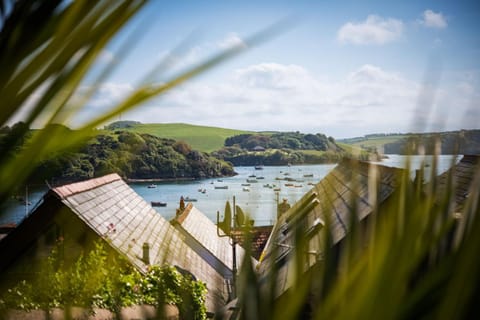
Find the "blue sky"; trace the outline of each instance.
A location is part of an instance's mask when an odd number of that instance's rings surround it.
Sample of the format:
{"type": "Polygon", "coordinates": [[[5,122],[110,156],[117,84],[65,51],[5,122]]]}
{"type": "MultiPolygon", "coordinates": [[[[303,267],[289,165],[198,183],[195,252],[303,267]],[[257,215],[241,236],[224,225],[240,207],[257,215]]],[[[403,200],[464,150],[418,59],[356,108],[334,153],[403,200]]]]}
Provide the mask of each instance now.
{"type": "MultiPolygon", "coordinates": [[[[153,1],[134,19],[118,42],[135,27],[140,28],[141,35],[122,64],[103,87],[84,115],[94,114],[130,92],[144,75],[159,61],[183,41],[188,40],[182,54],[175,57],[177,63],[170,71],[156,80],[163,81],[178,70],[201,61],[215,52],[242,42],[246,37],[287,16],[296,21],[295,26],[257,47],[252,48],[162,97],[122,116],[123,120],[135,120],[147,123],[181,122],[239,129],[318,132],[340,138],[379,132],[396,132],[449,130],[480,128],[480,36],[480,5],[475,1],[200,1],[153,1]]],[[[103,54],[100,64],[117,58],[115,41],[103,54]]]]}

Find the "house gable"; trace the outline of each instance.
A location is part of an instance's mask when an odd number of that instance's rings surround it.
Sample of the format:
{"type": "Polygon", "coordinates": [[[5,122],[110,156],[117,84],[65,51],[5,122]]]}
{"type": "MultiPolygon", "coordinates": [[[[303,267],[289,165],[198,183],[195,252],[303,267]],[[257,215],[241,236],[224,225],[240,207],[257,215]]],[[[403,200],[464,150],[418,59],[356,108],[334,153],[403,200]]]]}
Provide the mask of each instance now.
{"type": "Polygon", "coordinates": [[[223,276],[213,268],[186,243],[181,233],[179,232],[132,189],[116,173],[102,177],[51,189],[44,197],[42,204],[12,232],[0,242],[0,250],[7,250],[12,262],[19,259],[23,252],[34,245],[56,223],[73,229],[62,236],[68,244],[70,234],[76,233],[76,242],[89,241],[93,239],[103,239],[109,247],[132,263],[140,272],[145,272],[150,264],[162,265],[166,264],[176,266],[189,271],[198,279],[207,284],[207,309],[212,311],[223,305],[227,298],[226,290],[223,276]],[[17,245],[17,239],[25,238],[21,247],[17,245]]]}

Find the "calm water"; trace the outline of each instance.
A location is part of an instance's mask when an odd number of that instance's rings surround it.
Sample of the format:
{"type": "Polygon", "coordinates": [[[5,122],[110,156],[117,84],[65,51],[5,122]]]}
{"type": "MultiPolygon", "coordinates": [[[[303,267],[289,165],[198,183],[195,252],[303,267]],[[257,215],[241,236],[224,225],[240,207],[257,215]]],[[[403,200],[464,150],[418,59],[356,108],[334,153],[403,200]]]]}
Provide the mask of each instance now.
{"type": "Polygon", "coordinates": [[[159,207],[155,209],[168,219],[173,217],[181,196],[197,199],[194,205],[211,219],[216,222],[216,212],[220,211],[223,215],[226,199],[232,203],[234,195],[238,205],[255,220],[256,225],[272,224],[276,217],[276,199],[286,198],[291,204],[299,199],[312,187],[307,183],[316,183],[328,173],[335,165],[320,165],[281,167],[265,167],[261,170],[257,170],[253,167],[236,167],[235,171],[239,174],[234,177],[172,183],[158,183],[155,189],[148,188],[148,184],[130,184],[136,191],[148,201],[160,201],[167,202],[167,207],[159,207]],[[292,181],[276,180],[276,178],[290,178],[298,181],[292,181]],[[290,183],[295,186],[286,187],[285,183],[290,183]],[[225,187],[229,189],[216,189],[215,187],[225,187]],[[304,177],[304,175],[313,175],[313,177],[304,177]],[[247,179],[258,182],[247,182],[247,179]],[[205,193],[198,191],[205,189],[205,193]],[[275,190],[280,187],[280,191],[275,190]],[[250,184],[248,186],[241,184],[250,184]]]}
{"type": "MultiPolygon", "coordinates": [[[[276,217],[276,200],[286,198],[292,204],[300,199],[312,186],[310,184],[319,182],[330,170],[334,168],[335,164],[313,165],[266,167],[261,170],[257,170],[253,167],[235,167],[236,176],[227,178],[176,182],[168,182],[156,183],[156,188],[148,188],[150,183],[131,183],[131,187],[148,202],[155,201],[167,202],[167,207],[154,207],[160,214],[168,219],[173,218],[181,196],[197,199],[193,204],[213,221],[216,221],[216,212],[223,214],[226,200],[232,201],[234,196],[238,205],[255,220],[255,225],[265,225],[272,224],[276,217]],[[241,184],[248,184],[247,179],[259,181],[246,186],[241,184]],[[295,179],[296,181],[275,180],[278,178],[286,178],[295,179]],[[215,187],[227,186],[229,189],[216,189],[215,187]],[[294,186],[285,186],[286,182],[294,186]],[[198,190],[205,190],[204,194],[198,190]],[[280,191],[275,190],[280,187],[280,191]]],[[[0,223],[21,221],[26,215],[25,206],[17,200],[11,199],[1,210],[0,223]]],[[[47,190],[45,186],[30,186],[28,194],[28,198],[32,205],[28,207],[30,211],[47,190]]],[[[389,158],[379,163],[387,166],[404,167],[405,163],[405,156],[389,155],[389,158]]],[[[430,164],[434,158],[430,157],[413,156],[411,160],[411,167],[413,171],[421,166],[423,160],[430,164]]],[[[445,171],[452,165],[452,156],[441,156],[439,160],[438,173],[445,171]]]]}

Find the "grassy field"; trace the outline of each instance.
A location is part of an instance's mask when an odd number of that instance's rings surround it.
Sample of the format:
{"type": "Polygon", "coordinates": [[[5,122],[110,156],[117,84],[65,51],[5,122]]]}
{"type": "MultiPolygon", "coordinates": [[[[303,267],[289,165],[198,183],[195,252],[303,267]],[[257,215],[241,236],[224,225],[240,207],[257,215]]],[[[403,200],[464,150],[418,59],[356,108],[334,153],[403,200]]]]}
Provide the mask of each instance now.
{"type": "Polygon", "coordinates": [[[225,138],[244,133],[252,133],[254,132],[240,130],[220,128],[216,127],[201,126],[179,123],[173,123],[163,124],[157,123],[155,124],[137,124],[127,129],[140,133],[145,133],[164,138],[169,138],[184,141],[190,144],[192,148],[200,151],[209,152],[220,149],[224,144],[225,138]]]}
{"type": "Polygon", "coordinates": [[[349,145],[359,147],[364,149],[365,148],[377,148],[377,150],[382,151],[385,144],[394,142],[400,139],[402,139],[406,137],[405,135],[391,135],[393,136],[375,137],[370,137],[363,139],[365,140],[356,141],[352,143],[348,143],[349,145]]]}
{"type": "Polygon", "coordinates": [[[359,146],[354,144],[349,144],[345,143],[337,142],[337,145],[344,149],[345,151],[356,154],[361,152],[362,150],[363,149],[359,146]]]}
{"type": "Polygon", "coordinates": [[[304,154],[309,155],[317,156],[321,156],[325,154],[325,151],[315,150],[295,150],[298,151],[304,154]]]}

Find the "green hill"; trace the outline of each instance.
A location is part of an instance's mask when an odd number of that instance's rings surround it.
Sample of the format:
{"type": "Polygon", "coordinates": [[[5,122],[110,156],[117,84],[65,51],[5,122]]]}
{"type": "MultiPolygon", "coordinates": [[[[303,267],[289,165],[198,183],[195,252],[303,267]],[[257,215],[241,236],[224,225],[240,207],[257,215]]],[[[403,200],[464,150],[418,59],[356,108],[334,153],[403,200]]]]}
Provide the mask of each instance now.
{"type": "MultiPolygon", "coordinates": [[[[425,147],[423,151],[430,155],[434,153],[435,140],[439,139],[441,143],[441,154],[478,154],[480,151],[480,129],[473,129],[471,130],[464,130],[440,132],[422,133],[411,133],[401,134],[397,133],[381,134],[372,134],[361,137],[350,138],[337,140],[337,143],[354,147],[373,152],[377,151],[386,154],[406,154],[408,142],[412,139],[416,141],[416,145],[420,144],[425,147]]],[[[419,151],[416,149],[413,154],[419,151]]]]}
{"type": "Polygon", "coordinates": [[[63,154],[52,155],[40,163],[30,176],[30,183],[48,181],[56,183],[64,183],[83,180],[115,172],[125,178],[132,179],[193,179],[213,177],[233,176],[234,172],[231,165],[206,153],[195,150],[185,143],[169,139],[160,138],[149,134],[143,134],[124,130],[95,135],[79,148],[63,154]]]}
{"type": "Polygon", "coordinates": [[[385,145],[396,142],[406,137],[406,134],[371,134],[373,135],[368,135],[361,137],[342,139],[337,140],[337,143],[341,143],[345,145],[350,145],[354,147],[360,148],[364,150],[373,151],[377,151],[384,154],[384,149],[385,145]]]}
{"type": "Polygon", "coordinates": [[[164,124],[160,123],[150,124],[145,124],[133,122],[123,125],[123,122],[115,122],[105,128],[112,130],[120,128],[138,133],[147,133],[159,137],[172,139],[186,142],[194,149],[206,152],[210,152],[223,148],[225,139],[232,136],[247,133],[254,133],[249,131],[195,125],[179,123],[168,123],[164,124]]]}

